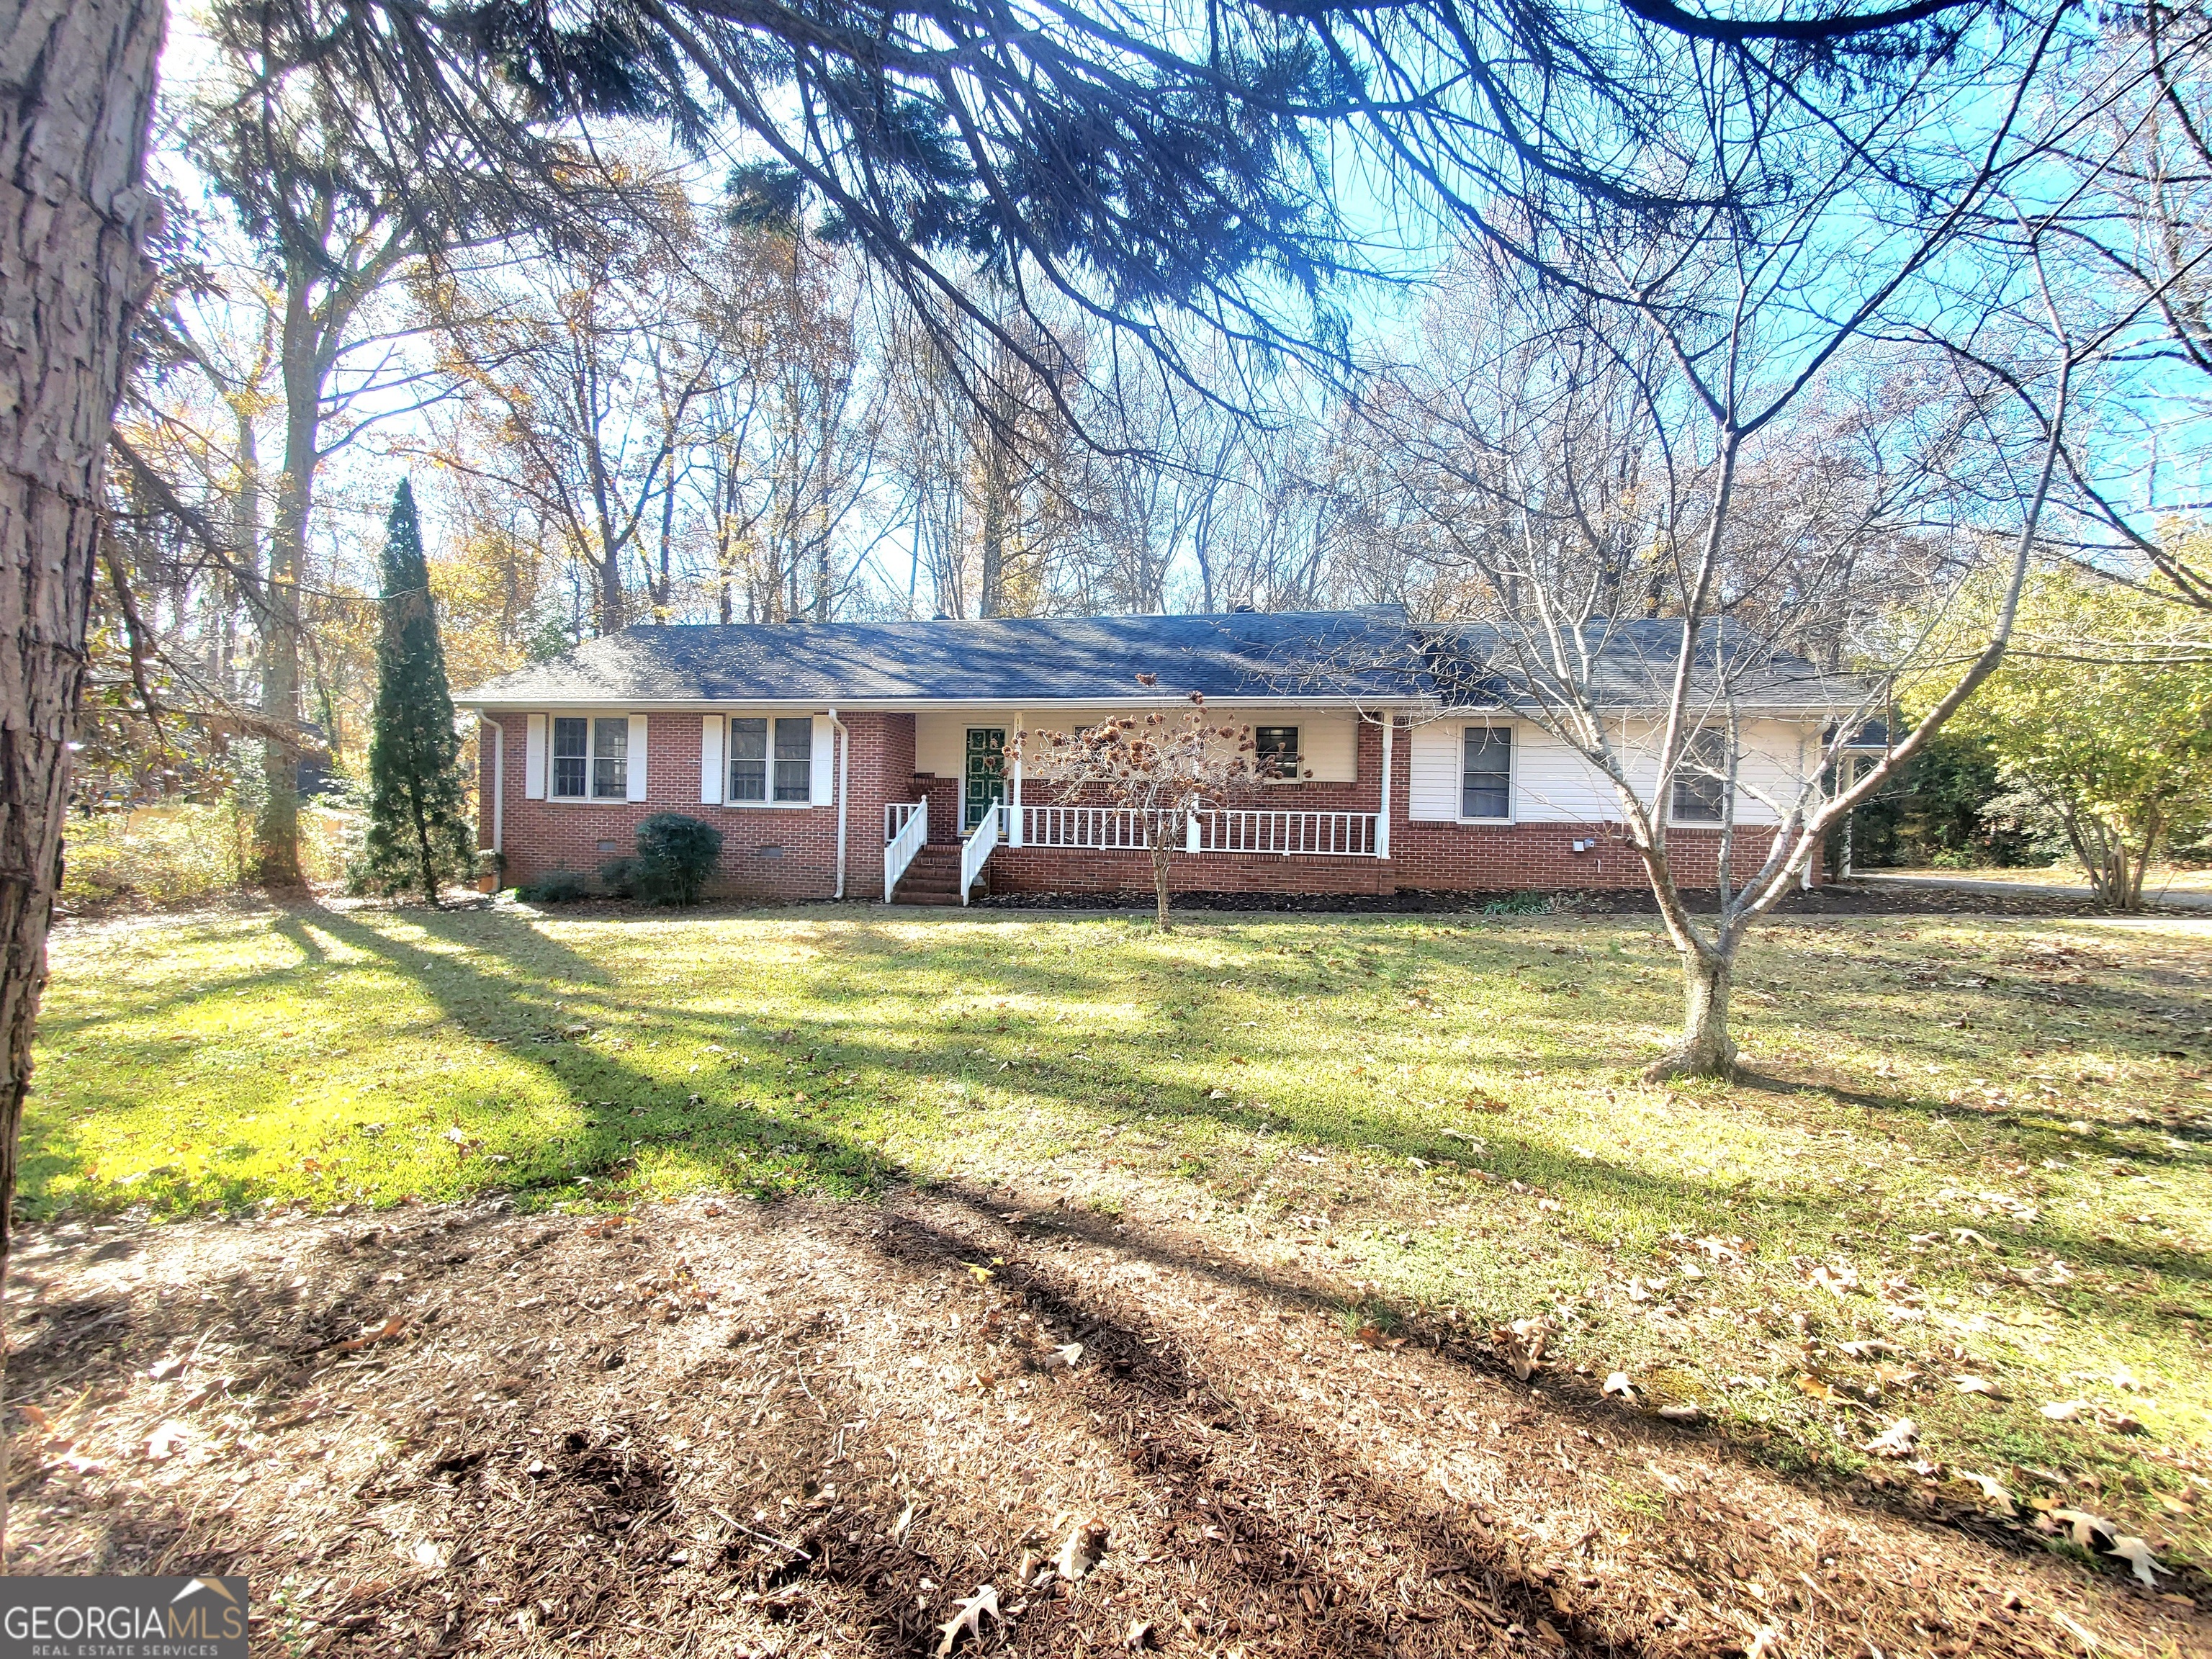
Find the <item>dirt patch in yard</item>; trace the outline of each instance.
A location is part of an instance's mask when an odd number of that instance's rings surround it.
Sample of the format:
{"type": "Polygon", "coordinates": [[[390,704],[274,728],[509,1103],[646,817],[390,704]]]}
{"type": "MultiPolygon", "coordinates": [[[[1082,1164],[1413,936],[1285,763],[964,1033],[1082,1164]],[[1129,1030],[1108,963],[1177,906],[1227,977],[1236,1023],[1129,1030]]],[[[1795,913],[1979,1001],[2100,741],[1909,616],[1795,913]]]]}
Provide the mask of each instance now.
{"type": "Polygon", "coordinates": [[[10,1282],[12,1570],[29,1573],[229,1571],[252,1579],[259,1653],[373,1655],[720,1655],[969,1653],[1845,1655],[2181,1654],[2212,1647],[2211,1588],[2192,1569],[2144,1591],[1974,1504],[1800,1483],[1698,1427],[1648,1418],[1566,1374],[1517,1381],[1487,1333],[1358,1326],[1316,1285],[1237,1261],[1168,1214],[1114,1219],[1014,1192],[936,1188],[874,1205],[683,1200],[624,1218],[517,1216],[502,1204],[137,1227],[70,1226],[27,1234],[10,1282]]]}

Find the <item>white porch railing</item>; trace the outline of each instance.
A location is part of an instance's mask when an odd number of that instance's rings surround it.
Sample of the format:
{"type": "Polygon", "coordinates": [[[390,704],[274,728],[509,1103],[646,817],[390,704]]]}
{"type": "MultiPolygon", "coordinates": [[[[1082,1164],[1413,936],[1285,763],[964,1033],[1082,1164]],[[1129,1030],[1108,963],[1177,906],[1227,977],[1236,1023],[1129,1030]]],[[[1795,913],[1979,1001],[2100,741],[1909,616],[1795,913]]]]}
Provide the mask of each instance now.
{"type": "MultiPolygon", "coordinates": [[[[1319,856],[1376,856],[1376,813],[1264,809],[1214,809],[1191,813],[1185,830],[1184,850],[1194,854],[1212,853],[1319,856]]],[[[1124,808],[1024,805],[1021,810],[1024,846],[1044,848],[1142,850],[1151,847],[1163,814],[1124,808]]]]}
{"type": "Polygon", "coordinates": [[[927,799],[915,803],[890,803],[885,807],[884,902],[890,902],[896,885],[928,837],[927,799]]]}
{"type": "Polygon", "coordinates": [[[1025,847],[1121,850],[1139,850],[1149,848],[1160,815],[1127,808],[1093,806],[1024,806],[1020,809],[1023,820],[1023,843],[1025,847]]]}
{"type": "Polygon", "coordinates": [[[971,888],[990,855],[1000,845],[1002,813],[999,810],[985,812],[975,828],[963,844],[960,871],[960,902],[963,907],[969,903],[971,888]]]}
{"type": "Polygon", "coordinates": [[[1198,852],[1318,856],[1375,856],[1376,813],[1263,809],[1222,809],[1196,813],[1198,852]]]}

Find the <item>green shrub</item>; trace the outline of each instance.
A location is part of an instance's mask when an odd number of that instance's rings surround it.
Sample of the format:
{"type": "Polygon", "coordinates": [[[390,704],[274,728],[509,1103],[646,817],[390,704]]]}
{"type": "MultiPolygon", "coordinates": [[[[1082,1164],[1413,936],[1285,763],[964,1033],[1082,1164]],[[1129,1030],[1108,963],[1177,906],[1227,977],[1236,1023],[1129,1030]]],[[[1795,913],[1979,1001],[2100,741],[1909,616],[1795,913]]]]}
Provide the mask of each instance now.
{"type": "Polygon", "coordinates": [[[1482,914],[1486,916],[1541,915],[1550,914],[1554,907],[1552,896],[1546,893],[1524,890],[1504,898],[1489,901],[1484,905],[1482,914]]]}
{"type": "Polygon", "coordinates": [[[636,857],[629,862],[628,878],[636,896],[666,904],[683,906],[695,903],[720,858],[723,836],[713,825],[684,814],[660,813],[646,819],[636,830],[636,857]]]}
{"type": "Polygon", "coordinates": [[[598,867],[598,875],[603,890],[610,896],[624,899],[639,896],[639,878],[638,860],[633,858],[621,857],[602,861],[598,867]]]}
{"type": "Polygon", "coordinates": [[[593,896],[593,890],[586,878],[576,872],[556,869],[547,872],[534,882],[523,884],[517,889],[517,896],[527,903],[559,903],[572,902],[593,896]]]}

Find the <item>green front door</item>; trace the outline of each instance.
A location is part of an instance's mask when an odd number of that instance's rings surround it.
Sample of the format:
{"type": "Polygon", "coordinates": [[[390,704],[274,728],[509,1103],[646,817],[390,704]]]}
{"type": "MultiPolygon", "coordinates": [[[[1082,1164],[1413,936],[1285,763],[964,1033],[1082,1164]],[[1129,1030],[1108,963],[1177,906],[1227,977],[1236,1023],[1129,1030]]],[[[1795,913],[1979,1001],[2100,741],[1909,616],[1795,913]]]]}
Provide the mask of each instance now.
{"type": "Polygon", "coordinates": [[[1006,731],[1002,728],[969,728],[966,736],[962,829],[963,833],[977,826],[987,811],[1005,800],[1005,755],[1006,731]]]}

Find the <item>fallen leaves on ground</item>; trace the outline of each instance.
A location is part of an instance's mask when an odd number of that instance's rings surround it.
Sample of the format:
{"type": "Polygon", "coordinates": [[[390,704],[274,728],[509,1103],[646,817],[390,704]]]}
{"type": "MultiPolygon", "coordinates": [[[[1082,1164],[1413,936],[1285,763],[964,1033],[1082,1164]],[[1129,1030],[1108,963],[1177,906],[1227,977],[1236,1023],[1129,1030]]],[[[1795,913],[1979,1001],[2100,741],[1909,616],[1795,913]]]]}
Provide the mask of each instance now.
{"type": "Polygon", "coordinates": [[[987,1615],[1003,1623],[994,1586],[986,1583],[980,1586],[975,1595],[957,1605],[953,1617],[939,1627],[943,1637],[936,1651],[939,1659],[946,1659],[963,1631],[970,1635],[978,1644],[982,1639],[981,1620],[987,1615]]]}
{"type": "Polygon", "coordinates": [[[1106,1552],[1109,1535],[1108,1528],[1096,1521],[1085,1520],[1078,1523],[1060,1548],[1055,1565],[1061,1577],[1071,1582],[1079,1582],[1096,1567],[1106,1552]]]}
{"type": "Polygon", "coordinates": [[[1863,1443],[1863,1449],[1886,1458],[1900,1458],[1910,1455],[1914,1449],[1918,1432],[1917,1425],[1911,1418],[1899,1418],[1891,1424],[1881,1433],[1863,1443]]]}
{"type": "Polygon", "coordinates": [[[404,1315],[392,1315],[380,1327],[357,1338],[346,1340],[337,1345],[341,1352],[355,1352],[377,1343],[398,1336],[404,1329],[407,1322],[404,1315]]]}
{"type": "Polygon", "coordinates": [[[2136,1577],[2143,1584],[2154,1589],[2157,1587],[2156,1573],[2171,1571],[2156,1560],[2149,1546],[2142,1538],[2131,1535],[2118,1535],[2112,1539],[2112,1553],[2129,1563],[2136,1577]]]}

